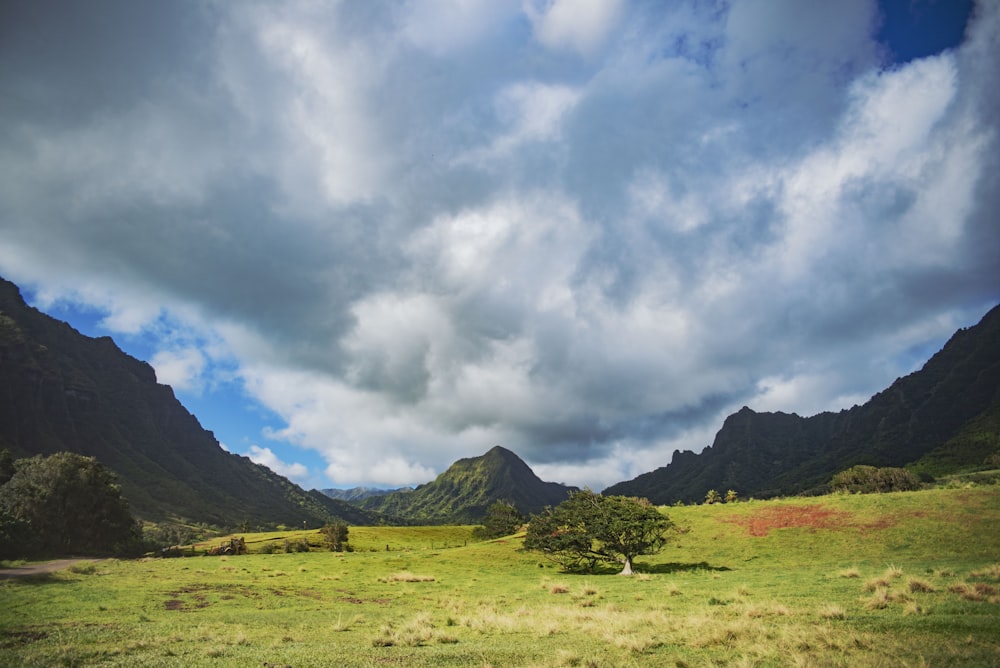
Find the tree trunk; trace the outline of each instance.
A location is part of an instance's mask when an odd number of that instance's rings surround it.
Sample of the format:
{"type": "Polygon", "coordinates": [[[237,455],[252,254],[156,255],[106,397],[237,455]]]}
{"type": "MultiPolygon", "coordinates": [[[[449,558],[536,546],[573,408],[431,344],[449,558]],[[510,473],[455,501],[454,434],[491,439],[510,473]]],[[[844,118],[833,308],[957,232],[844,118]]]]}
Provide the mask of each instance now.
{"type": "Polygon", "coordinates": [[[632,563],[630,558],[626,557],[624,563],[623,569],[618,575],[630,576],[633,575],[632,563]]]}

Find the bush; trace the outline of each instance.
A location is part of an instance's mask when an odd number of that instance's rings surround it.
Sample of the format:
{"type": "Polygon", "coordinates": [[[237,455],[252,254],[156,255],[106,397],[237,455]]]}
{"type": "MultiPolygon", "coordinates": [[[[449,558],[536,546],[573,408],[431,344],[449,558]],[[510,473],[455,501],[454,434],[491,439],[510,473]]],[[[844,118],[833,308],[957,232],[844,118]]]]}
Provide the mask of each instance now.
{"type": "Polygon", "coordinates": [[[476,527],[473,531],[473,538],[479,540],[487,540],[515,534],[524,522],[524,518],[514,505],[499,499],[488,508],[483,525],[476,527]]]}
{"type": "Polygon", "coordinates": [[[132,554],[141,551],[139,525],[130,515],[127,502],[121,494],[116,476],[93,458],[67,452],[62,452],[46,457],[40,455],[14,462],[14,472],[0,488],[0,540],[11,553],[0,556],[50,556],[72,554],[102,556],[114,554],[132,554]],[[17,542],[27,526],[31,538],[25,542],[17,542]]]}
{"type": "Polygon", "coordinates": [[[321,530],[323,537],[324,545],[331,551],[337,552],[352,551],[348,544],[349,528],[345,522],[339,521],[326,524],[321,530]]]}
{"type": "Polygon", "coordinates": [[[837,491],[852,493],[875,493],[918,490],[921,486],[921,482],[913,473],[903,468],[885,467],[880,468],[864,465],[858,465],[836,474],[831,481],[831,487],[837,491]]]}
{"type": "Polygon", "coordinates": [[[303,538],[296,541],[284,540],[284,553],[309,552],[310,547],[306,539],[303,538]]]}

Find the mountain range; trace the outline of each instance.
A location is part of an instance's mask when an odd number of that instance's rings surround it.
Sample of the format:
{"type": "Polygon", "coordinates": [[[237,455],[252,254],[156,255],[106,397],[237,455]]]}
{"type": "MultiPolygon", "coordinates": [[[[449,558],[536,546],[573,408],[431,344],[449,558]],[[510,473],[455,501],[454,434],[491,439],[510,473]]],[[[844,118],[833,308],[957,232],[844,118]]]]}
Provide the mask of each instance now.
{"type": "Polygon", "coordinates": [[[91,338],[27,305],[14,284],[0,278],[0,449],[8,449],[15,458],[66,451],[93,457],[117,474],[123,492],[135,517],[152,522],[200,523],[219,525],[318,525],[338,519],[357,524],[372,524],[380,517],[314,491],[308,491],[247,458],[224,451],[212,434],[178,402],[169,386],[158,384],[153,367],[122,352],[110,337],[91,338]]]}
{"type": "Polygon", "coordinates": [[[746,407],[727,418],[711,446],[698,453],[677,451],[668,465],[606,489],[603,493],[645,497],[656,504],[702,501],[709,490],[725,491],[732,489],[742,496],[770,497],[823,491],[832,474],[858,464],[881,466],[910,466],[916,471],[931,474],[982,464],[985,458],[1000,451],[1000,305],[989,311],[976,326],[958,331],[920,370],[901,378],[864,404],[837,413],[827,412],[809,417],[783,413],[758,413],[746,407]]]}
{"type": "Polygon", "coordinates": [[[362,486],[348,488],[326,488],[318,491],[331,498],[349,502],[354,502],[372,496],[380,496],[396,492],[407,491],[411,491],[413,487],[403,487],[390,489],[362,486]]]}
{"type": "MultiPolygon", "coordinates": [[[[495,500],[509,501],[525,515],[562,502],[574,488],[540,480],[519,456],[499,445],[481,456],[459,460],[433,481],[410,490],[307,490],[247,458],[227,452],[176,399],[170,387],[157,383],[153,367],[122,352],[110,337],[91,338],[25,304],[16,285],[0,278],[0,447],[19,457],[66,451],[92,456],[116,473],[134,514],[145,521],[233,525],[318,525],[335,519],[358,525],[381,523],[476,523],[495,500]]],[[[920,370],[898,380],[864,404],[847,410],[806,417],[783,413],[758,413],[746,407],[726,419],[712,444],[701,452],[677,451],[668,465],[606,488],[603,493],[645,497],[658,504],[701,501],[709,490],[734,490],[743,498],[821,492],[834,473],[854,465],[907,466],[926,475],[938,475],[1000,457],[1000,310],[997,306],[972,328],[959,330],[920,370]]]]}

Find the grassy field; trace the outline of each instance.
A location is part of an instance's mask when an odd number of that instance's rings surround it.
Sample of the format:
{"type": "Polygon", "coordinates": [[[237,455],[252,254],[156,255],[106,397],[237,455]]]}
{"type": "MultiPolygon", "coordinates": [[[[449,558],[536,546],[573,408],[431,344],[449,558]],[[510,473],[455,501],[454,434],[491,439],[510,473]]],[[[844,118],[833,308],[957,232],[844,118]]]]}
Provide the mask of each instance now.
{"type": "MultiPolygon", "coordinates": [[[[45,577],[0,582],[0,661],[1,665],[200,666],[790,666],[1000,666],[1000,489],[989,487],[866,496],[842,496],[664,509],[683,530],[660,555],[639,559],[637,577],[564,574],[536,554],[522,552],[517,537],[479,544],[469,539],[470,527],[351,527],[352,553],[311,552],[97,562],[45,577]]],[[[318,532],[246,536],[251,552],[270,541],[320,540],[318,532]]]]}

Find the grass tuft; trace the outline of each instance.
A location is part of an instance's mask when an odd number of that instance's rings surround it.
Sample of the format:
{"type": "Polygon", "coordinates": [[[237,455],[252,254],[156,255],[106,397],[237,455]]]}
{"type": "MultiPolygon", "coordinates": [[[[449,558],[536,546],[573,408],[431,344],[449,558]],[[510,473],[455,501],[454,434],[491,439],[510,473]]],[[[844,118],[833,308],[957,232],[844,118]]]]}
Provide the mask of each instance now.
{"type": "Polygon", "coordinates": [[[891,564],[887,566],[884,577],[888,579],[897,579],[903,576],[903,569],[898,566],[891,564]]]}
{"type": "Polygon", "coordinates": [[[908,588],[911,593],[931,593],[937,590],[934,586],[925,580],[917,578],[910,578],[907,584],[908,588]]]}
{"type": "Polygon", "coordinates": [[[873,591],[872,596],[865,603],[865,608],[871,610],[883,609],[887,607],[891,601],[891,599],[888,588],[884,587],[879,587],[873,591]]]}
{"type": "Polygon", "coordinates": [[[887,578],[882,577],[874,578],[867,581],[864,586],[864,590],[868,592],[874,592],[880,589],[887,589],[890,583],[887,578]]]}
{"type": "Polygon", "coordinates": [[[971,578],[1000,580],[1000,563],[995,563],[983,569],[976,570],[969,573],[971,578]]]}
{"type": "MultiPolygon", "coordinates": [[[[430,613],[422,612],[404,624],[398,627],[392,623],[385,624],[381,628],[378,636],[372,640],[372,646],[379,647],[390,647],[395,646],[416,647],[425,645],[436,637],[430,613]]],[[[439,636],[450,639],[452,636],[439,636]]]]}
{"type": "Polygon", "coordinates": [[[434,576],[419,575],[406,571],[402,571],[394,573],[382,578],[379,578],[379,582],[385,583],[398,582],[414,583],[421,582],[434,582],[435,580],[434,576]]]}
{"type": "Polygon", "coordinates": [[[331,626],[331,630],[338,633],[347,631],[361,621],[361,617],[357,615],[352,616],[350,619],[345,620],[343,614],[339,614],[336,622],[331,626]]]}
{"type": "Polygon", "coordinates": [[[950,592],[958,594],[961,598],[971,601],[991,601],[1000,595],[1000,590],[986,583],[959,583],[948,588],[950,592]]]}
{"type": "Polygon", "coordinates": [[[860,578],[860,573],[858,569],[854,567],[840,571],[837,575],[841,578],[860,578]]]}
{"type": "Polygon", "coordinates": [[[819,609],[818,613],[821,618],[828,619],[836,619],[841,620],[847,617],[846,611],[842,606],[834,604],[826,604],[819,609]]]}

